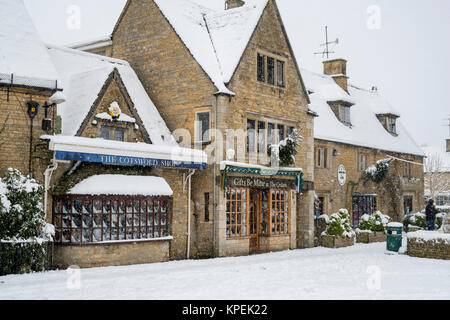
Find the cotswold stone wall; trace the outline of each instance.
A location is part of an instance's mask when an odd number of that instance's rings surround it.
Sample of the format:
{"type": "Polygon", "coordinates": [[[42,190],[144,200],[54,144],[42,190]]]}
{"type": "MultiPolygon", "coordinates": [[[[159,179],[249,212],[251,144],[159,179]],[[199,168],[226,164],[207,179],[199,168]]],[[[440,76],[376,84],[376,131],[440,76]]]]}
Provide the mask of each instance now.
{"type": "Polygon", "coordinates": [[[85,268],[126,265],[151,263],[156,262],[165,262],[169,260],[169,252],[170,240],[153,240],[151,241],[125,242],[122,243],[90,245],[55,245],[54,250],[54,259],[53,264],[54,268],[64,269],[74,265],[85,268]]]}
{"type": "MultiPolygon", "coordinates": [[[[33,175],[38,181],[43,182],[43,174],[49,163],[50,156],[48,152],[44,147],[45,143],[39,139],[41,135],[49,134],[53,134],[53,130],[49,132],[43,131],[41,127],[44,116],[44,110],[42,107],[52,94],[52,91],[38,91],[29,89],[11,88],[8,102],[8,98],[7,88],[0,88],[0,131],[4,128],[3,132],[0,135],[0,176],[3,176],[9,168],[14,168],[20,170],[25,176],[29,173],[30,137],[31,120],[27,112],[28,111],[27,102],[32,101],[39,103],[38,113],[33,122],[32,163],[32,171],[33,175]]],[[[56,115],[56,107],[49,109],[49,117],[54,120],[56,115]]]]}
{"type": "Polygon", "coordinates": [[[319,197],[324,197],[325,201],[324,208],[325,214],[329,215],[337,211],[341,208],[346,208],[352,213],[352,193],[369,194],[377,194],[377,209],[383,213],[388,215],[395,221],[401,221],[404,212],[403,201],[403,196],[413,196],[413,212],[418,212],[424,208],[423,200],[424,180],[423,167],[419,165],[411,165],[411,177],[403,177],[405,162],[394,161],[391,165],[389,175],[395,177],[400,183],[400,192],[398,200],[395,207],[392,202],[391,192],[385,181],[379,185],[371,182],[364,184],[361,181],[357,184],[363,172],[358,169],[358,154],[364,154],[368,156],[368,166],[374,165],[378,160],[387,158],[389,154],[402,159],[422,163],[423,158],[402,154],[397,154],[380,151],[373,149],[359,147],[315,139],[315,148],[328,148],[328,164],[327,168],[315,168],[315,180],[316,192],[319,197]],[[338,182],[338,167],[344,164],[347,174],[347,179],[345,185],[341,186],[338,182]],[[337,156],[333,156],[333,150],[337,150],[337,156]]]}
{"type": "Polygon", "coordinates": [[[355,241],[355,237],[346,238],[328,235],[322,235],[321,238],[322,245],[323,247],[334,248],[340,248],[349,246],[353,246],[355,241]]]}
{"type": "Polygon", "coordinates": [[[387,239],[387,235],[383,232],[357,232],[356,235],[356,242],[359,243],[368,243],[381,242],[385,242],[387,239]]]}
{"type": "MultiPolygon", "coordinates": [[[[227,87],[237,94],[233,96],[221,95],[215,96],[217,90],[205,72],[195,60],[152,0],[146,1],[131,1],[123,14],[122,18],[113,34],[112,57],[128,60],[135,70],[154,103],[171,131],[178,129],[187,129],[193,138],[196,112],[211,111],[211,127],[219,129],[223,134],[229,129],[246,131],[247,119],[260,120],[297,128],[303,138],[294,166],[303,168],[306,180],[313,181],[313,117],[308,114],[307,98],[282,26],[275,4],[271,0],[258,25],[235,73],[227,87]],[[285,71],[285,87],[280,87],[257,81],[257,52],[259,52],[286,60],[285,71]]],[[[220,187],[220,167],[209,164],[206,170],[197,172],[193,177],[191,241],[192,257],[200,257],[248,254],[248,239],[227,240],[225,235],[226,221],[224,194],[220,187]],[[209,193],[210,202],[209,207],[210,220],[205,222],[205,193],[209,193]],[[215,194],[216,206],[213,206],[215,194]]],[[[313,190],[297,196],[293,204],[296,225],[292,224],[290,247],[313,247],[313,190]]],[[[225,158],[220,153],[226,154],[228,147],[224,145],[216,160],[216,164],[225,158]]],[[[214,148],[214,144],[207,144],[202,146],[208,152],[214,148]]],[[[243,159],[234,159],[242,162],[250,160],[247,154],[243,159]]],[[[193,147],[192,143],[183,142],[184,146],[193,147]]],[[[245,148],[245,137],[241,147],[245,148]]],[[[235,139],[235,143],[239,143],[239,139],[235,139]]]]}
{"type": "Polygon", "coordinates": [[[441,259],[450,260],[450,242],[444,239],[432,240],[426,240],[419,237],[415,238],[408,237],[407,248],[407,253],[409,256],[416,257],[424,258],[441,259]]]}

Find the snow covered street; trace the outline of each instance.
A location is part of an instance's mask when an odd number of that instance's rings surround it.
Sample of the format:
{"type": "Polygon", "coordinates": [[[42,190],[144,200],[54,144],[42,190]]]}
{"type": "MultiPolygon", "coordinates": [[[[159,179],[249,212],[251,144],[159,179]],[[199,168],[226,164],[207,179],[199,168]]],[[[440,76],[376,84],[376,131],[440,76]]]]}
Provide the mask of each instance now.
{"type": "Polygon", "coordinates": [[[318,248],[280,252],[243,257],[192,261],[181,261],[144,265],[87,269],[81,270],[79,288],[77,289],[76,275],[61,271],[0,277],[0,299],[176,299],[202,300],[211,299],[379,299],[450,299],[450,261],[414,258],[404,255],[385,255],[385,242],[367,245],[359,244],[352,247],[337,249],[318,248]]]}

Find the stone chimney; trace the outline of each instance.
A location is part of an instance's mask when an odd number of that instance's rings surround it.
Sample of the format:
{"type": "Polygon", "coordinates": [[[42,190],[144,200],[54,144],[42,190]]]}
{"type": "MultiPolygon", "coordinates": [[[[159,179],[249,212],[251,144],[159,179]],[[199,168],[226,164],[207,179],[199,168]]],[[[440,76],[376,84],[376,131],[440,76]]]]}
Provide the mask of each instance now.
{"type": "Polygon", "coordinates": [[[450,152],[450,139],[449,137],[446,141],[446,152],[450,152]]]}
{"type": "Polygon", "coordinates": [[[225,5],[226,10],[227,10],[243,6],[245,3],[245,1],[241,0],[226,0],[225,5]]]}
{"type": "Polygon", "coordinates": [[[348,78],[346,74],[347,72],[347,61],[344,59],[335,59],[333,60],[323,61],[324,67],[324,74],[327,75],[331,75],[334,80],[343,90],[348,91],[348,78]]]}

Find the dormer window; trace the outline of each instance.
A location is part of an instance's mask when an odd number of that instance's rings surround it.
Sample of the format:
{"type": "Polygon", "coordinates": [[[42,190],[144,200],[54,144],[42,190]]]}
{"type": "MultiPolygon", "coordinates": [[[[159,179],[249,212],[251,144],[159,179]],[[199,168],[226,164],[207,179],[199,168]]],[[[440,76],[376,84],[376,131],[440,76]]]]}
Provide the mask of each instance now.
{"type": "Polygon", "coordinates": [[[377,116],[379,120],[385,129],[390,133],[395,136],[397,135],[397,118],[399,117],[398,115],[390,114],[377,114],[377,116]]]}
{"type": "Polygon", "coordinates": [[[340,121],[347,125],[351,125],[350,108],[350,106],[340,105],[339,108],[339,115],[340,121]]]}
{"type": "Polygon", "coordinates": [[[388,117],[387,120],[387,128],[390,133],[397,134],[396,125],[396,118],[392,117],[388,117]]]}

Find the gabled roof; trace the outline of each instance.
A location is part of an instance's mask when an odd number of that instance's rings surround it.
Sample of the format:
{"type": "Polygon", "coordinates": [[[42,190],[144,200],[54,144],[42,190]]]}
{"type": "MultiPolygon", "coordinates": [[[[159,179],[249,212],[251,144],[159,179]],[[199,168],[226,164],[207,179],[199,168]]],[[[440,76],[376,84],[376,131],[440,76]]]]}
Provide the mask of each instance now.
{"type": "MultiPolygon", "coordinates": [[[[197,4],[189,0],[153,0],[193,57],[210,78],[220,93],[235,95],[225,86],[231,79],[269,0],[246,0],[246,4],[242,7],[221,11],[216,11],[197,4]]],[[[114,33],[130,4],[130,0],[128,1],[113,31],[114,33]]]]}
{"type": "Polygon", "coordinates": [[[62,80],[66,102],[58,106],[58,112],[62,118],[63,135],[70,136],[75,136],[101,92],[111,74],[117,70],[131,100],[153,144],[158,145],[176,145],[175,141],[157,109],[147,94],[143,86],[134,71],[126,61],[114,59],[70,49],[57,47],[48,45],[48,52],[62,80]]]}
{"type": "Polygon", "coordinates": [[[58,80],[58,75],[51,61],[46,48],[40,37],[24,4],[23,0],[0,0],[0,82],[5,82],[11,78],[6,76],[14,74],[16,84],[27,85],[52,89],[56,88],[56,80],[58,80]]]}
{"type": "Polygon", "coordinates": [[[341,89],[335,82],[331,76],[323,75],[302,69],[302,75],[307,89],[310,93],[310,97],[311,103],[310,108],[320,116],[315,119],[314,137],[318,139],[371,148],[392,152],[424,156],[424,152],[417,144],[407,131],[401,122],[401,120],[397,120],[397,135],[390,134],[383,126],[377,117],[381,109],[383,113],[399,114],[393,110],[383,97],[378,93],[362,89],[353,85],[348,85],[348,93],[341,89]],[[351,128],[339,121],[327,102],[339,100],[350,102],[354,104],[351,108],[351,128]]]}

